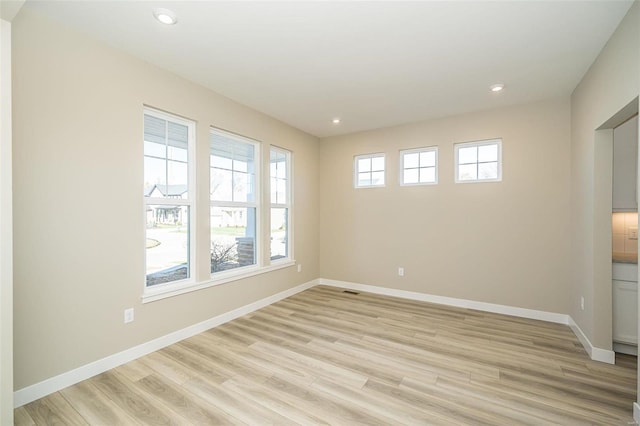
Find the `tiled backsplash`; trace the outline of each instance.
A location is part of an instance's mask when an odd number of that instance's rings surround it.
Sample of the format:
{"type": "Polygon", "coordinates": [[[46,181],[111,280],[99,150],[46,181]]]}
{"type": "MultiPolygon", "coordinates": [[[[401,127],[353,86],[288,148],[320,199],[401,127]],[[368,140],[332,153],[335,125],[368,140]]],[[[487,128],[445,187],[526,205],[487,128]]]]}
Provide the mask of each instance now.
{"type": "Polygon", "coordinates": [[[612,251],[615,253],[633,254],[638,252],[638,212],[621,212],[612,214],[612,251]]]}

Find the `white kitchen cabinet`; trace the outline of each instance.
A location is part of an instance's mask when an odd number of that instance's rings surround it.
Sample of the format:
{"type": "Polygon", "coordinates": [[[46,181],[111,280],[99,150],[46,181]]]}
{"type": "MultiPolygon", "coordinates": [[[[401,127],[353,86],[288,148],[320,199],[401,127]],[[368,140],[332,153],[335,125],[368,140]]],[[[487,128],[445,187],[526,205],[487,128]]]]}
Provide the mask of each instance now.
{"type": "Polygon", "coordinates": [[[638,321],[637,314],[637,309],[638,305],[637,298],[637,290],[638,284],[637,282],[613,280],[613,341],[620,343],[637,345],[637,325],[638,321]]]}
{"type": "Polygon", "coordinates": [[[623,211],[633,211],[637,210],[637,167],[638,145],[638,115],[613,130],[613,193],[612,206],[614,210],[623,211]]]}
{"type": "Polygon", "coordinates": [[[613,305],[613,334],[614,350],[625,353],[637,353],[638,335],[638,265],[629,263],[613,263],[612,297],[613,305]]]}

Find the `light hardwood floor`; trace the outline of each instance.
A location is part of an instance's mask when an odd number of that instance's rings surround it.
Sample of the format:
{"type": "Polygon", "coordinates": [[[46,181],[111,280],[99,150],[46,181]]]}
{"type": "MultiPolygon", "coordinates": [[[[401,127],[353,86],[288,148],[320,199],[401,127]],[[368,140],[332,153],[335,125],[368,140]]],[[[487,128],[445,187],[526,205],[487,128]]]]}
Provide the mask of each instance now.
{"type": "Polygon", "coordinates": [[[632,425],[632,405],[636,398],[636,357],[619,356],[615,366],[591,361],[570,329],[562,325],[369,294],[350,294],[336,288],[319,286],[107,372],[15,410],[16,424],[114,425],[155,424],[284,424],[471,424],[509,425],[520,424],[587,424],[632,425]]]}

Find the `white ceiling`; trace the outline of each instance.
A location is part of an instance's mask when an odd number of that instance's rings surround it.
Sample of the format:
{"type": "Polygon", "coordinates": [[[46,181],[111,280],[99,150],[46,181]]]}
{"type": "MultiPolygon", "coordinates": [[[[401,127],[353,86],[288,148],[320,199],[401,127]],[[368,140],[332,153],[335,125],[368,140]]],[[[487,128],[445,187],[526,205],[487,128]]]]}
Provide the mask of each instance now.
{"type": "Polygon", "coordinates": [[[524,1],[320,2],[108,1],[27,1],[24,7],[36,10],[98,39],[319,137],[341,134],[570,94],[622,19],[633,1],[524,1]],[[159,6],[173,9],[180,21],[174,26],[163,26],[152,17],[152,9],[159,6]],[[503,82],[507,87],[501,94],[491,93],[488,89],[494,82],[503,82]],[[330,122],[335,116],[343,120],[338,126],[330,122]]]}

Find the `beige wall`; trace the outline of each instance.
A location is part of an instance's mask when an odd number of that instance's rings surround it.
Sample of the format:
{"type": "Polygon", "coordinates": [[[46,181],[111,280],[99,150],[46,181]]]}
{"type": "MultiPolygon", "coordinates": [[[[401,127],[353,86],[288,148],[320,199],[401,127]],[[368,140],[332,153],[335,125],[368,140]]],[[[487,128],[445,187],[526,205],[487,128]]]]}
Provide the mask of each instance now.
{"type": "Polygon", "coordinates": [[[613,121],[608,120],[634,101],[636,110],[640,83],[640,4],[636,1],[625,18],[571,96],[571,172],[572,192],[571,209],[573,217],[571,230],[572,240],[571,258],[572,270],[570,289],[569,313],[596,347],[607,349],[612,348],[611,271],[611,149],[612,131],[608,130],[621,122],[626,117],[619,117],[613,121]],[[580,297],[585,297],[585,310],[580,309],[580,297]]]}
{"type": "Polygon", "coordinates": [[[567,294],[570,216],[569,97],[555,100],[446,118],[321,140],[320,272],[322,277],[426,293],[560,313],[567,313],[567,294]],[[503,138],[503,182],[454,184],[453,143],[493,138],[503,138]],[[439,184],[432,186],[402,187],[398,185],[399,149],[436,145],[439,149],[439,184]],[[356,154],[386,152],[386,188],[354,189],[352,184],[353,158],[356,154]],[[396,270],[401,266],[405,268],[405,277],[399,277],[396,270]]]}
{"type": "MultiPolygon", "coordinates": [[[[178,77],[62,27],[23,9],[13,23],[15,280],[15,389],[19,389],[311,280],[319,275],[317,262],[318,198],[318,164],[319,148],[317,139],[178,77]],[[142,305],[141,300],[144,256],[142,130],[143,103],[197,121],[198,182],[208,182],[208,127],[212,125],[289,149],[294,152],[295,256],[304,269],[298,274],[294,267],[142,305]],[[135,322],[123,325],[123,309],[135,307],[135,322]]],[[[207,278],[208,244],[208,190],[206,183],[198,188],[198,225],[200,257],[199,279],[207,278]]]]}

